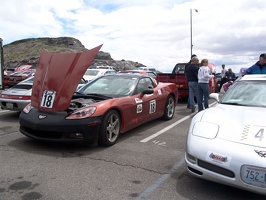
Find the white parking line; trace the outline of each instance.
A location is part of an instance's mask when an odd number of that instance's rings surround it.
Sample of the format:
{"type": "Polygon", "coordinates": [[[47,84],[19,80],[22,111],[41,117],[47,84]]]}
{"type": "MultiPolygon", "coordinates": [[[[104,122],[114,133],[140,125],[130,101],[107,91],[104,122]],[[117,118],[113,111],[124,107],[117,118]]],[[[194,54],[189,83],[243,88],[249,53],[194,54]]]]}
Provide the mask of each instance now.
{"type": "MultiPolygon", "coordinates": [[[[145,143],[164,133],[170,129],[174,127],[179,124],[195,115],[197,113],[193,113],[183,118],[168,126],[152,135],[140,141],[140,142],[145,143]]],[[[210,107],[216,104],[216,102],[213,103],[209,105],[210,107]]]]}
{"type": "Polygon", "coordinates": [[[180,160],[175,163],[172,169],[155,181],[149,186],[141,193],[140,193],[138,197],[134,198],[134,200],[148,199],[153,192],[158,188],[162,186],[171,176],[171,174],[177,171],[185,162],[184,155],[180,160]]]}

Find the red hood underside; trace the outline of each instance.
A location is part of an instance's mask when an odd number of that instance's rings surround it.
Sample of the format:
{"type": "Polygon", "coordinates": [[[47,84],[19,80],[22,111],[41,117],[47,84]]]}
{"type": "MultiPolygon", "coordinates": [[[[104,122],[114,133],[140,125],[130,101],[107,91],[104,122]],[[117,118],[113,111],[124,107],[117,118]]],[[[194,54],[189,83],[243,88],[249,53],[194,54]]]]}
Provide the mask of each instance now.
{"type": "Polygon", "coordinates": [[[65,110],[67,109],[72,98],[72,96],[85,72],[91,63],[102,46],[102,45],[99,46],[87,51],[79,53],[61,53],[53,54],[43,50],[39,59],[38,65],[36,71],[33,84],[31,102],[32,106],[46,112],[65,110]]]}

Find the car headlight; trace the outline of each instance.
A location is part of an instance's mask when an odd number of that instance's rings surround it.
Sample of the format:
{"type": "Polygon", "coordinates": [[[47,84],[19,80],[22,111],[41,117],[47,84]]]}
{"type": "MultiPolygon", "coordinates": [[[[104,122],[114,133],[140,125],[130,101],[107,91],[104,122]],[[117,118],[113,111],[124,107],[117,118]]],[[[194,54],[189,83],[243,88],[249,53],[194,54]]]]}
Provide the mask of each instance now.
{"type": "Polygon", "coordinates": [[[195,136],[201,137],[209,139],[214,139],[217,135],[219,130],[219,126],[216,124],[215,124],[208,122],[196,122],[194,125],[192,134],[195,136]]]}
{"type": "Polygon", "coordinates": [[[96,107],[92,106],[91,107],[83,108],[75,111],[67,117],[65,118],[68,119],[81,119],[89,117],[93,114],[95,113],[96,109],[96,107]]]}
{"type": "Polygon", "coordinates": [[[28,104],[23,110],[23,112],[27,114],[28,113],[30,112],[33,107],[32,108],[31,104],[28,104]]]}

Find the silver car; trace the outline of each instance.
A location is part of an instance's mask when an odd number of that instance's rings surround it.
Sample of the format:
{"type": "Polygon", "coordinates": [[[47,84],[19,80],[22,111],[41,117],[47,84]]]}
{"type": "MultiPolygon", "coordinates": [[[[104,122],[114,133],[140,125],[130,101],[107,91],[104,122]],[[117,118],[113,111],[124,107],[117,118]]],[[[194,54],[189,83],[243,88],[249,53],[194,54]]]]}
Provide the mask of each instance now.
{"type": "Polygon", "coordinates": [[[0,95],[0,105],[2,109],[9,110],[18,111],[22,111],[24,107],[30,103],[31,99],[31,95],[33,82],[34,76],[32,76],[25,80],[20,82],[16,85],[10,88],[3,91],[2,92],[0,95]]]}
{"type": "Polygon", "coordinates": [[[266,195],[266,122],[265,118],[266,108],[266,75],[245,75],[242,79],[234,83],[220,100],[217,93],[210,94],[210,97],[215,99],[218,103],[214,106],[197,113],[192,120],[188,132],[185,158],[188,172],[194,176],[212,181],[257,193],[266,195]]]}
{"type": "MultiPolygon", "coordinates": [[[[34,76],[31,77],[21,82],[20,82],[16,85],[10,88],[3,91],[0,95],[0,105],[1,109],[8,110],[18,111],[22,111],[24,107],[30,103],[31,99],[32,89],[34,78],[34,76]]],[[[88,82],[88,81],[83,78],[82,78],[79,85],[77,87],[76,91],[79,89],[88,82]]]]}

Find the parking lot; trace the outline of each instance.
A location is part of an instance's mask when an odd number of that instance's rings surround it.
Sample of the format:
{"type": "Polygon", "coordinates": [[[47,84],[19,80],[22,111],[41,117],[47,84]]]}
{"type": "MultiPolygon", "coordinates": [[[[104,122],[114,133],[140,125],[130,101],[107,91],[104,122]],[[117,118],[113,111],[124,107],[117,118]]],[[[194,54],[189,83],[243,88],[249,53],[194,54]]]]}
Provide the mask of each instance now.
{"type": "Polygon", "coordinates": [[[191,111],[187,109],[185,102],[179,102],[176,108],[175,117],[169,121],[156,120],[141,126],[122,135],[115,145],[107,148],[94,145],[80,145],[36,142],[19,133],[18,112],[0,110],[0,150],[1,154],[0,161],[0,200],[13,200],[49,199],[58,200],[69,199],[73,200],[98,199],[152,199],[156,200],[167,199],[176,199],[180,200],[191,199],[209,200],[236,199],[252,199],[256,200],[265,199],[265,197],[252,193],[192,177],[186,172],[184,158],[187,130],[192,116],[191,111]]]}

